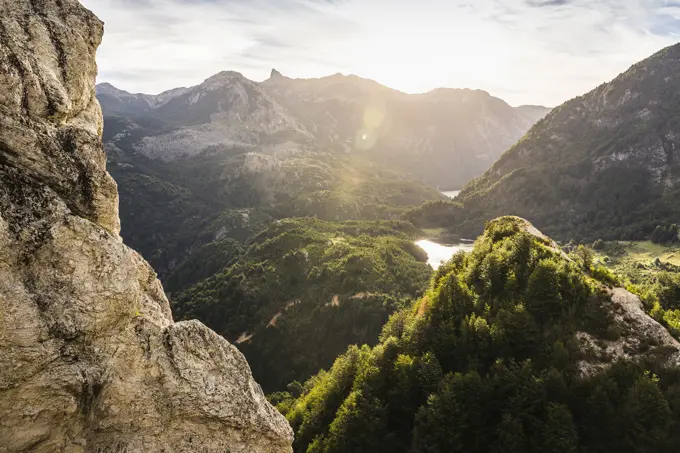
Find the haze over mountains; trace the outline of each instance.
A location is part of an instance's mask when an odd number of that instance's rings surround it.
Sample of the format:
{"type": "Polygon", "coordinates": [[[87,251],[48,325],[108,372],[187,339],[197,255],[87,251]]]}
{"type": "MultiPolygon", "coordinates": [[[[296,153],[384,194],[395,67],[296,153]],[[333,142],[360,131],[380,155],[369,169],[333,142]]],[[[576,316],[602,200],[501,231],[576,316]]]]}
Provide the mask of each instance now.
{"type": "MultiPolygon", "coordinates": [[[[550,109],[538,106],[510,107],[507,103],[480,90],[441,89],[420,95],[409,95],[390,89],[370,80],[339,74],[319,79],[290,79],[274,70],[270,79],[258,84],[235,72],[220,72],[196,87],[175,89],[158,95],[131,94],[107,84],[98,84],[97,91],[105,116],[123,116],[134,123],[125,128],[129,137],[134,137],[133,148],[149,157],[170,160],[178,157],[195,155],[210,146],[264,147],[287,142],[311,144],[325,151],[364,154],[380,164],[393,168],[427,184],[447,189],[458,188],[487,168],[550,109]]],[[[116,143],[124,137],[115,137],[111,141],[116,143]]]]}
{"type": "Polygon", "coordinates": [[[104,83],[96,86],[105,119],[104,139],[111,171],[121,187],[121,215],[125,240],[148,258],[163,277],[182,261],[191,248],[227,235],[243,241],[273,218],[313,216],[328,220],[397,218],[393,206],[413,206],[443,197],[430,187],[457,188],[483,171],[549,109],[533,106],[514,108],[482,91],[443,89],[422,95],[407,95],[359,77],[336,75],[320,79],[292,80],[272,70],[272,78],[262,83],[252,82],[236,72],[220,72],[196,87],[175,89],[158,95],[131,94],[104,83]],[[228,222],[215,221],[221,212],[256,209],[228,216],[228,222]]]}
{"type": "Polygon", "coordinates": [[[140,251],[153,265],[172,294],[174,313],[182,319],[200,318],[231,341],[237,342],[248,358],[258,381],[269,391],[281,389],[290,381],[305,379],[327,365],[351,343],[374,344],[389,315],[423,292],[430,275],[426,254],[412,243],[421,233],[405,222],[395,222],[405,211],[428,201],[447,199],[433,187],[456,188],[480,173],[549,109],[535,106],[512,107],[483,91],[442,89],[421,95],[408,95],[358,77],[337,75],[314,80],[292,80],[273,70],[270,80],[256,84],[235,72],[220,72],[196,87],[174,89],[156,96],[128,93],[102,83],[96,89],[105,117],[104,139],[110,170],[121,190],[122,234],[126,242],[140,251]],[[309,220],[285,221],[291,217],[312,217],[333,222],[359,220],[354,223],[326,223],[309,220]]]}

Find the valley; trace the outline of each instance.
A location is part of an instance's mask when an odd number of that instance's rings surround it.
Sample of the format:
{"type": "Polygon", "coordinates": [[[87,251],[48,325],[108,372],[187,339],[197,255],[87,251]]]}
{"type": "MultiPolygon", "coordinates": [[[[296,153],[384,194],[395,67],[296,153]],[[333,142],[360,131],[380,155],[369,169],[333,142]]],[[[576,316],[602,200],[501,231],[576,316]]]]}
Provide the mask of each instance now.
{"type": "MultiPolygon", "coordinates": [[[[680,142],[680,43],[666,47],[603,84],[552,109],[536,105],[513,106],[481,89],[439,88],[409,94],[355,74],[293,79],[275,70],[261,83],[227,69],[198,84],[153,94],[129,93],[103,80],[157,86],[195,76],[204,68],[238,61],[249,74],[281,62],[271,49],[304,76],[353,60],[339,51],[348,41],[368,52],[376,44],[351,17],[357,2],[256,2],[257,18],[241,16],[252,2],[121,2],[87,1],[103,10],[115,46],[101,47],[105,24],[77,0],[0,0],[0,453],[676,453],[680,444],[680,182],[676,152],[680,142]],[[268,35],[281,14],[286,18],[286,37],[268,35]],[[188,24],[202,41],[181,41],[188,24]],[[141,72],[148,58],[158,68],[141,72]],[[111,72],[111,56],[124,49],[111,72]]],[[[600,8],[563,2],[523,2],[522,34],[512,30],[513,11],[479,21],[467,15],[480,5],[457,5],[455,16],[468,17],[471,29],[483,24],[484,39],[441,40],[428,33],[410,36],[406,25],[413,19],[445,34],[451,18],[439,30],[428,7],[401,24],[380,8],[381,38],[393,24],[398,36],[378,42],[383,53],[354,56],[382,63],[395,55],[403,74],[386,74],[398,87],[431,86],[421,80],[479,80],[516,100],[546,99],[551,92],[533,73],[542,54],[550,66],[587,81],[636,53],[587,46],[572,73],[566,66],[600,8]],[[561,22],[586,11],[582,24],[556,42],[561,22]],[[541,16],[540,35],[531,35],[532,22],[541,16]],[[444,76],[428,73],[445,63],[444,76]],[[508,61],[525,72],[507,71],[508,61]]],[[[623,30],[640,42],[634,50],[659,47],[659,11],[636,5],[646,14],[644,28],[623,30]]],[[[569,79],[553,72],[550,85],[569,79]]]]}
{"type": "Polygon", "coordinates": [[[272,154],[262,154],[240,150],[213,150],[192,158],[170,161],[154,160],[111,144],[108,149],[108,165],[121,190],[121,216],[124,239],[142,253],[155,267],[162,279],[169,277],[173,270],[184,261],[192,250],[216,240],[231,238],[243,243],[275,220],[293,217],[314,217],[329,221],[397,219],[408,209],[426,201],[446,198],[434,189],[408,179],[390,170],[386,170],[359,156],[337,155],[297,146],[272,154]]]}
{"type": "MultiPolygon", "coordinates": [[[[464,139],[461,130],[446,126],[428,145],[402,148],[407,133],[422,139],[426,133],[412,120],[406,128],[402,103],[425,118],[436,103],[436,118],[447,118],[448,124],[460,123],[463,111],[468,121],[489,125],[489,113],[510,112],[503,102],[476,90],[437,90],[422,96],[408,96],[359,77],[338,75],[312,80],[290,79],[273,70],[271,78],[258,84],[234,72],[221,72],[195,87],[178,89],[156,96],[127,93],[105,83],[96,89],[104,112],[108,166],[121,189],[121,214],[124,240],[140,250],[153,263],[171,296],[173,311],[179,319],[201,319],[244,351],[257,378],[268,392],[283,390],[291,381],[302,382],[320,368],[326,369],[349,344],[376,344],[382,324],[411,299],[421,297],[430,276],[459,251],[471,251],[471,240],[481,231],[484,221],[505,213],[519,213],[565,243],[645,236],[653,224],[632,232],[630,214],[619,214],[626,229],[603,229],[610,209],[623,210],[625,203],[639,203],[648,194],[629,176],[630,186],[599,182],[605,174],[623,178],[638,160],[611,161],[618,171],[604,166],[578,191],[564,189],[564,197],[557,201],[572,160],[574,172],[587,167],[575,160],[579,153],[563,157],[553,144],[547,147],[558,158],[541,163],[542,150],[531,162],[523,157],[534,146],[541,146],[552,125],[568,135],[568,122],[562,119],[577,101],[571,101],[540,119],[544,110],[532,110],[539,122],[510,150],[486,173],[461,164],[461,157],[470,153],[450,144],[464,139]],[[512,204],[535,190],[519,185],[502,186],[508,181],[531,181],[517,172],[554,179],[558,184],[525,204],[512,204]],[[566,214],[575,195],[586,203],[599,203],[592,221],[584,221],[582,213],[566,214]],[[537,167],[502,170],[515,154],[537,167]],[[444,181],[436,172],[425,173],[419,161],[453,171],[444,181]],[[431,186],[459,187],[470,180],[463,190],[438,192],[431,186]],[[495,195],[479,198],[487,179],[495,195]],[[587,195],[592,191],[612,191],[605,197],[587,195]],[[625,202],[602,205],[607,197],[625,202]],[[316,250],[323,242],[328,244],[323,255],[316,250]],[[324,335],[325,327],[333,330],[332,339],[324,335]],[[463,180],[457,171],[468,168],[463,180]],[[496,174],[509,174],[495,182],[496,174]]],[[[611,261],[607,267],[619,275],[630,275],[630,265],[614,267],[611,261]]],[[[619,129],[600,126],[596,131],[600,141],[619,129]]],[[[630,72],[610,84],[614,87],[633,77],[630,72]]],[[[517,122],[506,115],[507,127],[518,128],[517,122]]],[[[598,88],[610,96],[621,90],[598,88]]],[[[668,58],[668,50],[651,59],[668,58]]]]}
{"type": "MultiPolygon", "coordinates": [[[[401,220],[408,211],[427,202],[448,200],[459,191],[441,193],[432,186],[458,187],[478,174],[549,108],[516,109],[480,90],[437,90],[426,95],[407,95],[358,77],[337,75],[313,80],[289,79],[274,71],[270,79],[258,84],[235,72],[226,71],[214,75],[198,86],[173,90],[157,95],[130,94],[105,83],[96,86],[103,113],[107,167],[119,185],[122,238],[153,264],[171,298],[173,313],[179,319],[199,319],[243,350],[259,383],[269,392],[285,389],[291,381],[304,381],[321,368],[326,368],[351,344],[376,344],[383,325],[394,312],[422,294],[433,271],[457,251],[471,248],[468,243],[453,247],[432,242],[413,242],[430,235],[401,220]]],[[[431,239],[447,244],[447,237],[431,239]]]]}
{"type": "MultiPolygon", "coordinates": [[[[290,79],[275,71],[266,82],[255,83],[234,72],[218,73],[200,85],[153,96],[128,94],[109,85],[99,85],[98,96],[103,106],[109,169],[120,185],[123,237],[156,265],[178,320],[200,319],[243,351],[256,379],[295,429],[295,452],[315,453],[452,451],[475,444],[498,452],[510,436],[517,436],[511,452],[523,451],[529,443],[544,451],[609,451],[634,442],[663,450],[673,443],[675,374],[663,368],[680,360],[679,250],[643,241],[656,229],[657,238],[669,236],[676,208],[673,159],[656,158],[658,130],[672,131],[671,107],[659,107],[659,92],[645,98],[646,76],[655,79],[675,66],[675,49],[666,49],[603,87],[552,110],[532,109],[537,124],[516,121],[505,103],[475,90],[439,90],[420,96],[405,95],[359,77],[338,75],[312,80],[290,79]],[[664,421],[654,440],[626,433],[638,414],[596,423],[585,416],[593,403],[581,393],[610,392],[602,407],[625,413],[639,387],[652,392],[664,421]],[[503,392],[506,378],[527,389],[527,405],[491,407],[503,392]],[[489,150],[489,135],[469,136],[481,127],[498,135],[509,151],[489,150]],[[617,395],[598,381],[578,381],[594,375],[620,383],[617,395]],[[623,135],[626,121],[637,122],[642,108],[650,111],[633,134],[623,135]],[[479,422],[481,416],[495,434],[485,437],[470,427],[479,422]],[[489,399],[481,408],[463,397],[469,390],[489,399]],[[454,435],[444,426],[456,419],[461,427],[454,435]],[[592,427],[617,434],[597,439],[592,427]],[[465,187],[461,190],[440,192],[433,187],[465,187]],[[513,217],[493,218],[517,213],[535,223],[513,217]],[[512,135],[525,123],[526,136],[512,135]]],[[[660,139],[665,151],[673,150],[673,132],[660,139]]]]}

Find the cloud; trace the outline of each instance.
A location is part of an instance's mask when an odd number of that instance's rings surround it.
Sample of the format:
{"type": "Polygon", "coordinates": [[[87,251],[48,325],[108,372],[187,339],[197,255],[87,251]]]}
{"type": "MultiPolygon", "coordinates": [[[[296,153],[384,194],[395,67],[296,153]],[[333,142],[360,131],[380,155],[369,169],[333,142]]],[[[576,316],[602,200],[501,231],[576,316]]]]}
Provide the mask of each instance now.
{"type": "Polygon", "coordinates": [[[617,75],[635,62],[680,39],[680,2],[657,0],[197,0],[81,0],[106,22],[106,35],[99,53],[100,78],[130,91],[157,92],[174,87],[195,84],[222,70],[236,70],[257,81],[266,78],[273,66],[292,77],[315,77],[340,72],[357,74],[408,92],[423,92],[440,86],[481,88],[514,104],[528,103],[554,105],[582,93],[617,75]]]}
{"type": "Polygon", "coordinates": [[[308,68],[313,60],[310,56],[319,53],[317,47],[341,38],[352,31],[352,20],[334,16],[330,8],[338,6],[335,2],[316,0],[83,0],[84,4],[105,20],[105,38],[98,55],[100,79],[116,83],[125,82],[126,88],[135,91],[156,92],[175,86],[195,84],[223,69],[242,70],[255,77],[263,77],[271,68],[266,66],[277,61],[276,56],[290,60],[293,66],[298,58],[306,58],[308,68]]]}
{"type": "Polygon", "coordinates": [[[539,7],[543,7],[560,6],[565,5],[569,3],[569,0],[528,0],[527,3],[530,6],[539,7]]]}

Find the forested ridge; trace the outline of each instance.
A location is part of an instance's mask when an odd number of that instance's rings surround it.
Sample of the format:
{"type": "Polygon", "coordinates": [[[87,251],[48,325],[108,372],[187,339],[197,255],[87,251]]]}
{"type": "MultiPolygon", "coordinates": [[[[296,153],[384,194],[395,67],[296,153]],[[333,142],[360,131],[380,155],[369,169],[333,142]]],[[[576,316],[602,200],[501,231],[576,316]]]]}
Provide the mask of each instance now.
{"type": "Polygon", "coordinates": [[[305,380],[322,368],[330,366],[335,358],[351,344],[376,344],[381,329],[392,313],[423,294],[432,271],[426,263],[428,255],[412,241],[420,234],[410,223],[394,221],[363,221],[329,222],[308,218],[280,220],[253,237],[244,250],[232,241],[214,243],[196,252],[169,280],[165,287],[186,289],[171,294],[173,312],[178,319],[199,319],[237,345],[245,354],[256,378],[266,391],[280,390],[293,380],[305,380]],[[214,272],[213,263],[221,263],[224,267],[214,272]]]}
{"type": "Polygon", "coordinates": [[[639,344],[639,348],[628,351],[628,359],[593,368],[587,365],[602,360],[579,339],[585,334],[602,342],[622,341],[643,333],[626,329],[626,323],[616,322],[611,293],[612,276],[588,262],[587,254],[569,256],[520,218],[503,218],[490,222],[471,253],[461,253],[437,271],[425,296],[411,306],[393,315],[382,332],[379,346],[351,347],[332,367],[287,393],[274,394],[271,398],[290,421],[296,433],[296,452],[612,452],[677,452],[680,416],[680,373],[677,366],[667,367],[677,350],[662,344],[639,344]]]}

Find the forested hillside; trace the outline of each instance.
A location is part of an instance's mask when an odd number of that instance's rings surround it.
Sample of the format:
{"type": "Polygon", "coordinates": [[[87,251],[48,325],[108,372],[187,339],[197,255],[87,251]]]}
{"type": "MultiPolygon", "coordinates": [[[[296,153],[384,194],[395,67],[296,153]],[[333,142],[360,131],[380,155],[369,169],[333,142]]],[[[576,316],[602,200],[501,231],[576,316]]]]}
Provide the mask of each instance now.
{"type": "Polygon", "coordinates": [[[527,218],[547,233],[561,240],[630,239],[648,238],[657,225],[666,226],[677,222],[680,215],[680,164],[677,155],[680,133],[680,44],[665,49],[635,65],[612,81],[558,107],[531,129],[524,138],[511,148],[483,175],[467,185],[457,200],[465,205],[465,211],[450,216],[447,225],[467,234],[479,233],[485,221],[501,215],[512,214],[527,218]]]}
{"type": "Polygon", "coordinates": [[[668,452],[677,451],[680,416],[680,345],[658,324],[642,312],[639,298],[620,288],[611,288],[616,278],[590,262],[587,253],[568,257],[558,246],[522,219],[509,217],[491,221],[470,254],[461,253],[435,274],[426,295],[412,306],[394,314],[384,329],[378,346],[351,347],[328,371],[323,371],[303,385],[272,397],[294,427],[296,452],[543,452],[668,452]]]}
{"type": "Polygon", "coordinates": [[[111,144],[108,148],[108,168],[118,184],[121,196],[120,206],[123,239],[147,257],[164,281],[196,249],[211,242],[231,238],[242,243],[277,219],[308,216],[333,221],[356,219],[372,220],[397,218],[409,208],[429,200],[444,199],[435,189],[408,180],[358,156],[346,156],[313,151],[308,148],[294,147],[267,155],[248,152],[243,150],[211,149],[195,157],[168,161],[153,159],[111,144]]]}
{"type": "Polygon", "coordinates": [[[246,356],[256,378],[266,391],[280,390],[294,380],[305,380],[322,368],[330,366],[335,358],[351,344],[376,344],[381,329],[391,314],[423,294],[432,272],[425,252],[413,243],[419,232],[407,222],[325,222],[313,219],[291,219],[278,221],[251,239],[243,253],[233,241],[214,243],[197,252],[171,276],[165,286],[171,293],[173,312],[178,319],[199,319],[237,345],[246,356]]]}

